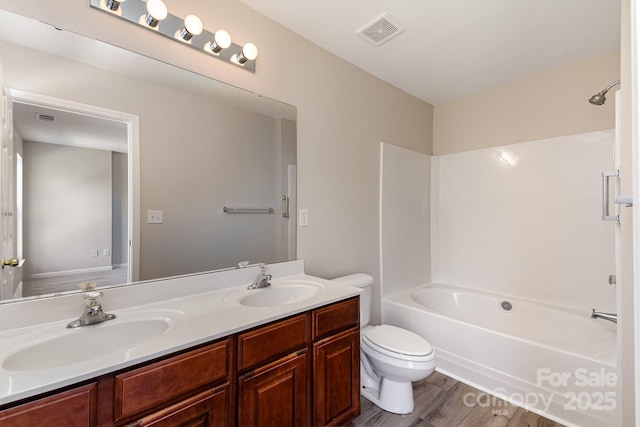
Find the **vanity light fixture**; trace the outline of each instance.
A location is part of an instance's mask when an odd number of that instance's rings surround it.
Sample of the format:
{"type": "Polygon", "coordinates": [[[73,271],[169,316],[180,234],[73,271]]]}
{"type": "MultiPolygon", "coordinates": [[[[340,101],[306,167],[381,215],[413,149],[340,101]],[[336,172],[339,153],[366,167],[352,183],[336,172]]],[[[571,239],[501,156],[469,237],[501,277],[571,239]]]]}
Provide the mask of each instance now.
{"type": "Polygon", "coordinates": [[[188,15],[183,19],[169,13],[166,4],[161,0],[90,0],[90,6],[114,16],[125,20],[179,42],[207,54],[255,73],[255,62],[258,52],[256,47],[252,42],[241,45],[234,43],[227,31],[220,29],[214,32],[210,32],[205,29],[200,18],[195,15],[188,15]]]}
{"type": "Polygon", "coordinates": [[[168,15],[168,11],[166,6],[162,0],[148,0],[146,7],[147,11],[145,21],[149,26],[153,28],[157,27],[159,22],[165,19],[168,15]]]}

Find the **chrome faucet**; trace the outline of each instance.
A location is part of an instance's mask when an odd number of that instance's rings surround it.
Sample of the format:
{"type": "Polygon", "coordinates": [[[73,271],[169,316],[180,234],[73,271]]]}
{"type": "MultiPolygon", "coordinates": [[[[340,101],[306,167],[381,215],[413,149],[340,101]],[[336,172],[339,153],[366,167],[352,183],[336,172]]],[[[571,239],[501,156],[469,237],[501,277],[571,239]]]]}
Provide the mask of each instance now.
{"type": "Polygon", "coordinates": [[[598,312],[594,309],[592,309],[592,311],[591,318],[598,319],[596,318],[601,318],[610,321],[614,323],[617,323],[617,314],[612,313],[608,313],[598,312]]]}
{"type": "Polygon", "coordinates": [[[267,268],[265,264],[259,264],[259,273],[257,277],[252,284],[247,287],[247,289],[256,289],[263,288],[271,286],[270,281],[273,275],[266,274],[267,268]]]}
{"type": "Polygon", "coordinates": [[[96,285],[94,282],[84,282],[79,285],[82,290],[85,291],[84,297],[86,301],[86,307],[82,316],[76,320],[70,322],[67,326],[67,328],[77,328],[83,326],[104,322],[116,318],[115,314],[104,313],[102,308],[101,301],[104,293],[94,290],[96,285]]]}

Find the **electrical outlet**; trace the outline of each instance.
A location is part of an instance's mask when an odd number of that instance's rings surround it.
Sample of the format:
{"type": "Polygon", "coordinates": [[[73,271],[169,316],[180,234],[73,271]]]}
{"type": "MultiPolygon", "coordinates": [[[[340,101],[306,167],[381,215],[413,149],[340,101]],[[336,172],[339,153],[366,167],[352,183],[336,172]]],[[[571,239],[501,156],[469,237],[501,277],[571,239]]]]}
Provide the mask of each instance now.
{"type": "Polygon", "coordinates": [[[163,222],[163,211],[161,210],[148,210],[147,213],[147,223],[150,224],[162,224],[163,222]]]}
{"type": "Polygon", "coordinates": [[[304,227],[309,226],[309,213],[307,208],[301,208],[303,209],[299,209],[299,225],[300,227],[304,227]]]}
{"type": "Polygon", "coordinates": [[[103,249],[103,256],[110,256],[111,254],[111,250],[109,249],[103,249]]]}

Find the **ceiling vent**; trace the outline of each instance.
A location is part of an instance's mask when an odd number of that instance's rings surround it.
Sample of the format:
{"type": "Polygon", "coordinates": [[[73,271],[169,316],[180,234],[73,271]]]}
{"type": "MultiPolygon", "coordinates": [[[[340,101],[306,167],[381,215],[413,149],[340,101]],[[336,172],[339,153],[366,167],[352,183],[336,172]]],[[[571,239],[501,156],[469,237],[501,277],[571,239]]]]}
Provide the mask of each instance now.
{"type": "Polygon", "coordinates": [[[54,123],[58,122],[57,121],[57,117],[50,115],[40,113],[36,113],[35,115],[37,120],[45,122],[54,123]]]}
{"type": "Polygon", "coordinates": [[[364,39],[375,46],[378,46],[404,31],[404,29],[392,18],[388,14],[384,13],[361,29],[357,31],[357,34],[364,39]]]}

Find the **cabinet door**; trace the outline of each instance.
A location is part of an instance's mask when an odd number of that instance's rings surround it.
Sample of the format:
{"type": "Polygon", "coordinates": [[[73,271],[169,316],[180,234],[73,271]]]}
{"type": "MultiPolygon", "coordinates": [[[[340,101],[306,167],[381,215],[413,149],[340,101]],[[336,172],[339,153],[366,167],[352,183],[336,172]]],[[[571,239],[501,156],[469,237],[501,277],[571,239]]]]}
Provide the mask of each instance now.
{"type": "Polygon", "coordinates": [[[49,426],[90,427],[96,425],[96,407],[97,403],[96,384],[94,383],[41,399],[0,412],[0,427],[36,427],[49,426]]]}
{"type": "Polygon", "coordinates": [[[239,377],[238,400],[238,426],[280,427],[310,425],[309,413],[307,368],[308,362],[306,353],[290,355],[275,362],[239,377]]]}
{"type": "Polygon", "coordinates": [[[217,388],[205,391],[143,418],[129,425],[129,427],[210,427],[229,426],[228,409],[229,388],[228,384],[217,388]]]}
{"type": "Polygon", "coordinates": [[[339,425],[351,420],[360,414],[360,350],[359,346],[360,340],[360,330],[356,328],[318,342],[314,344],[314,369],[313,373],[314,381],[314,416],[313,425],[339,425]]]}

